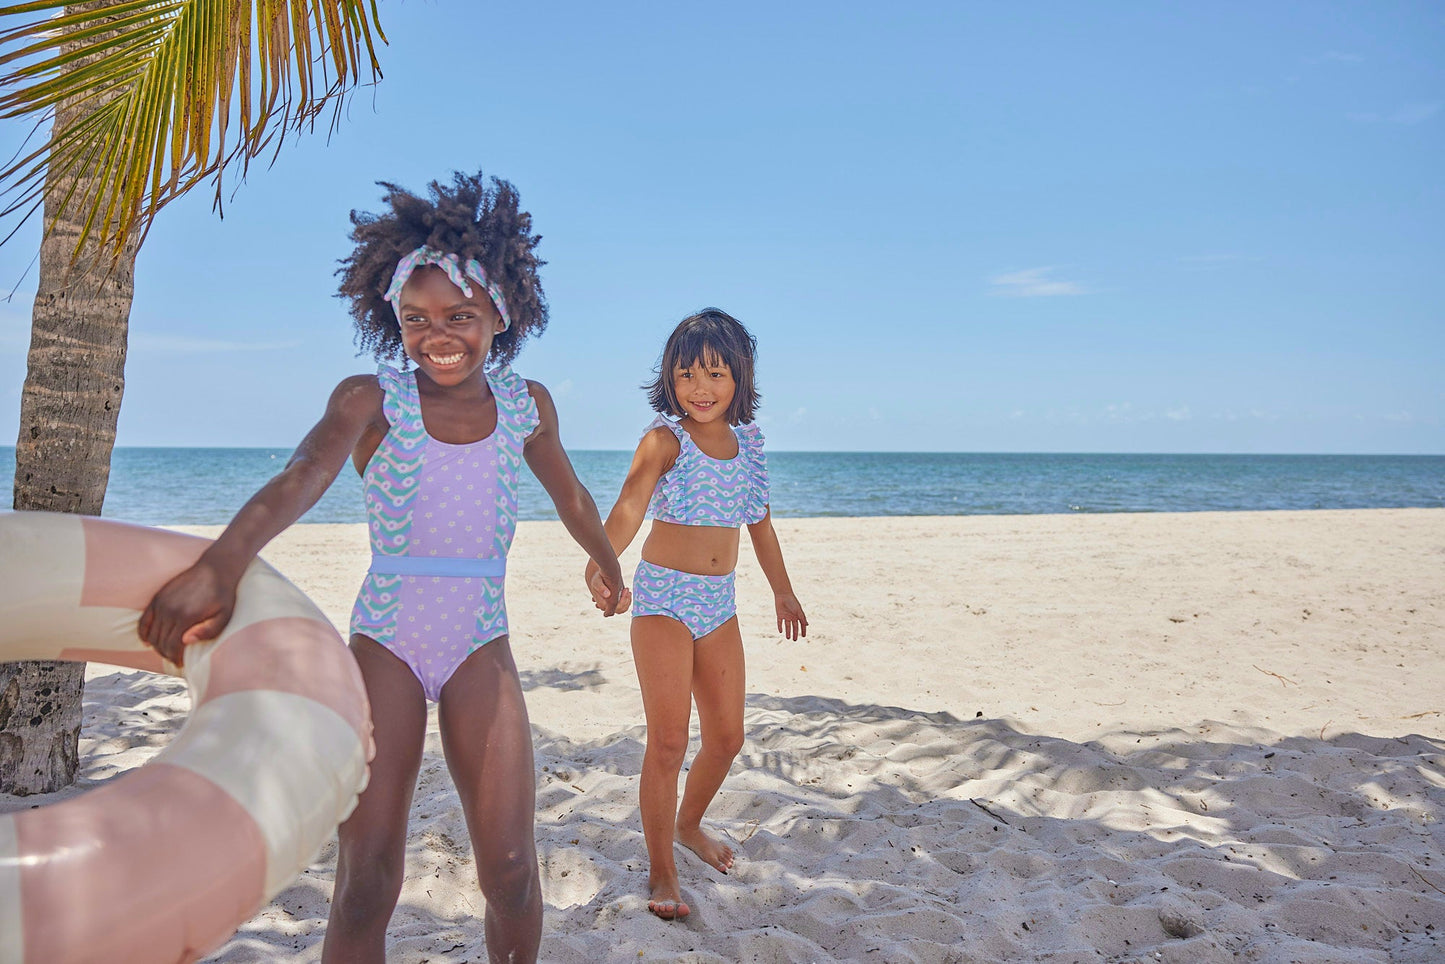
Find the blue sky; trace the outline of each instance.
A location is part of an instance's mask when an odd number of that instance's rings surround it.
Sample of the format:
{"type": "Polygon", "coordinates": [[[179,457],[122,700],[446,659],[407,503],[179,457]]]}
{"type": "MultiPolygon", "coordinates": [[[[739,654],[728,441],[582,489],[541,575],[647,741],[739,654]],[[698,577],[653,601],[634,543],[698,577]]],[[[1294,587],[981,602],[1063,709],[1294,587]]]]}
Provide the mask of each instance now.
{"type": "MultiPolygon", "coordinates": [[[[743,319],[760,339],[761,419],[773,448],[810,450],[1445,453],[1445,7],[1435,3],[999,4],[520,4],[383,2],[385,80],[355,96],[337,133],[292,141],[273,167],[256,167],[217,220],[205,189],[163,210],[140,257],[119,445],[294,445],[342,376],[373,367],[355,353],[346,309],[332,294],[352,208],[374,209],[382,178],[417,188],[458,168],[501,175],[516,184],[541,233],[552,325],[514,365],[553,390],[570,448],[629,448],[649,417],[640,390],[673,323],[695,308],[717,304],[743,319]]],[[[0,278],[16,295],[0,307],[0,444],[15,437],[39,228],[33,224],[0,250],[0,278]]],[[[13,148],[21,128],[9,121],[0,146],[13,148]]]]}

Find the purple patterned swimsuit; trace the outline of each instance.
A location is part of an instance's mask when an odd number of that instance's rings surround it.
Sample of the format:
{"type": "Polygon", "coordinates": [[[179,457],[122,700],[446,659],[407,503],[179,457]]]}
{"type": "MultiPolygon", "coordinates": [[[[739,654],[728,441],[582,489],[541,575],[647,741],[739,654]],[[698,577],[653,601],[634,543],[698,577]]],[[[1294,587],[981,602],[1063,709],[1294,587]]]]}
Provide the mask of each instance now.
{"type": "Polygon", "coordinates": [[[524,379],[504,367],[485,373],[497,406],[497,426],[490,436],[461,446],[430,438],[423,423],[415,375],[382,365],[377,377],[384,391],[383,411],[391,428],[367,464],[363,477],[372,553],[371,566],[353,608],[349,632],[369,636],[407,663],[422,684],[426,699],[437,701],[442,687],[469,653],[508,632],[503,588],[506,560],[516,523],[516,480],[525,440],[540,420],[524,379]]]}
{"type": "MultiPolygon", "coordinates": [[[[740,451],[730,460],[713,459],[702,452],[679,423],[659,415],[646,431],[665,426],[678,438],[680,449],[675,463],[659,480],[648,509],[655,520],[683,525],[736,527],[759,522],[768,514],[769,485],[761,430],[753,423],[734,428],[740,451]]],[[[680,621],[695,641],[717,629],[736,614],[734,573],[710,575],[681,572],[641,560],[633,580],[633,616],[663,615],[680,621]]]]}

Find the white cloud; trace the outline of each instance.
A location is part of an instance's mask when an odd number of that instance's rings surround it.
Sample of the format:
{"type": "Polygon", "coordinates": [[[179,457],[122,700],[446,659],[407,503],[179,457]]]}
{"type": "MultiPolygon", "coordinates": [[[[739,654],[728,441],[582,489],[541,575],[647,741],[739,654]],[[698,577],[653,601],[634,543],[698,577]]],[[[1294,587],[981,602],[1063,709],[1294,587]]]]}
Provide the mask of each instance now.
{"type": "Polygon", "coordinates": [[[806,418],[808,411],[805,407],[800,407],[791,412],[787,420],[793,424],[801,423],[806,418]]]}
{"type": "Polygon", "coordinates": [[[242,342],[163,334],[137,333],[129,337],[130,348],[149,352],[172,353],[260,352],[295,348],[303,343],[299,340],[280,342],[242,342]]]}
{"type": "Polygon", "coordinates": [[[30,336],[31,322],[31,312],[28,306],[23,308],[10,299],[0,299],[0,344],[21,344],[28,345],[30,336]]]}
{"type": "Polygon", "coordinates": [[[1041,297],[1066,296],[1086,294],[1088,290],[1078,283],[1051,278],[1050,274],[1056,270],[1052,265],[1001,274],[989,280],[995,294],[1013,297],[1041,297]]]}
{"type": "Polygon", "coordinates": [[[1263,261],[1263,257],[1227,252],[1180,256],[1177,260],[1181,263],[1190,267],[1203,269],[1218,267],[1222,265],[1240,263],[1251,263],[1263,261]]]}
{"type": "Polygon", "coordinates": [[[1352,64],[1364,62],[1364,57],[1355,53],[1336,51],[1328,51],[1318,56],[1304,59],[1306,64],[1315,65],[1333,63],[1352,64]]]}
{"type": "MultiPolygon", "coordinates": [[[[248,342],[132,331],[128,335],[128,348],[146,352],[180,354],[237,352],[263,352],[296,348],[302,344],[301,340],[262,342],[248,342]]],[[[31,321],[28,310],[23,313],[0,302],[0,345],[29,347],[31,332],[31,321]]]]}
{"type": "Polygon", "coordinates": [[[1382,123],[1411,126],[1425,122],[1445,108],[1445,102],[1417,102],[1404,105],[1387,114],[1369,113],[1353,113],[1346,115],[1350,120],[1363,123],[1382,123]]]}
{"type": "Polygon", "coordinates": [[[1424,122],[1440,112],[1443,106],[1441,102],[1431,102],[1429,103],[1417,103],[1406,105],[1396,110],[1388,119],[1393,123],[1411,125],[1424,122]]]}
{"type": "MultiPolygon", "coordinates": [[[[1161,410],[1139,407],[1131,402],[1104,403],[1084,409],[1075,406],[1068,409],[1050,409],[1037,413],[1030,413],[1023,409],[1013,409],[1007,416],[1010,420],[1040,421],[1057,424],[1094,425],[1109,423],[1120,425],[1137,425],[1167,421],[1179,423],[1200,420],[1237,423],[1252,419],[1263,422],[1278,422],[1282,417],[1279,413],[1257,408],[1241,411],[1229,409],[1218,409],[1207,412],[1195,412],[1187,403],[1161,410]]],[[[1406,412],[1376,416],[1391,421],[1419,421],[1406,412]]]]}

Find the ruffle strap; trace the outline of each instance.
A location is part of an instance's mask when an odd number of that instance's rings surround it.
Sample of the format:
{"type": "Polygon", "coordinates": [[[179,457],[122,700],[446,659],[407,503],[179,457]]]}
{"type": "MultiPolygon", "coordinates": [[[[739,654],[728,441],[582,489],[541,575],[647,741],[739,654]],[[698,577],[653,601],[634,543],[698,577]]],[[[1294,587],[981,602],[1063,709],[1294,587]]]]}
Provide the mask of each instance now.
{"type": "Polygon", "coordinates": [[[647,426],[641,434],[644,436],[655,429],[661,427],[665,427],[677,437],[680,443],[687,439],[687,433],[681,427],[678,421],[671,419],[659,413],[647,426]]]}
{"type": "MultiPolygon", "coordinates": [[[[686,506],[686,470],[679,470],[676,462],[660,479],[652,503],[654,511],[659,499],[669,506],[686,506]]],[[[659,427],[667,428],[678,440],[680,447],[678,462],[683,460],[682,452],[686,451],[688,446],[693,444],[687,433],[678,422],[659,413],[641,434],[645,435],[659,427]]]]}
{"type": "Polygon", "coordinates": [[[745,524],[753,524],[762,520],[767,513],[770,502],[770,486],[764,449],[764,437],[760,427],[755,422],[734,427],[734,432],[739,444],[739,458],[745,460],[749,482],[749,489],[743,505],[745,524]]]}
{"type": "Polygon", "coordinates": [[[420,408],[414,373],[401,371],[384,363],[378,366],[377,380],[384,393],[383,412],[388,423],[404,432],[413,431],[420,416],[420,408]]]}
{"type": "Polygon", "coordinates": [[[487,372],[487,379],[497,400],[500,414],[503,410],[509,415],[508,421],[519,442],[529,436],[541,422],[535,399],[530,394],[525,379],[511,370],[509,365],[504,364],[487,372]]]}

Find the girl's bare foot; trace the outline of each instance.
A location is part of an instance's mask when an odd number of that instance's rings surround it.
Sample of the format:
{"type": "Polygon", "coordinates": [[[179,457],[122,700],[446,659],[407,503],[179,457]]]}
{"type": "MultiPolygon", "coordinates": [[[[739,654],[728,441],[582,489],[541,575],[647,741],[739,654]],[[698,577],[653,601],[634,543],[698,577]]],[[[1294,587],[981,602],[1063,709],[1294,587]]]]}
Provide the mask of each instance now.
{"type": "Polygon", "coordinates": [[[682,920],[690,914],[690,907],[682,900],[676,872],[668,876],[650,880],[651,897],[648,903],[648,910],[663,920],[682,920]]]}
{"type": "Polygon", "coordinates": [[[685,828],[678,826],[676,830],[676,839],[708,864],[723,873],[727,873],[734,863],[734,854],[730,847],[705,833],[700,826],[685,828]]]}

